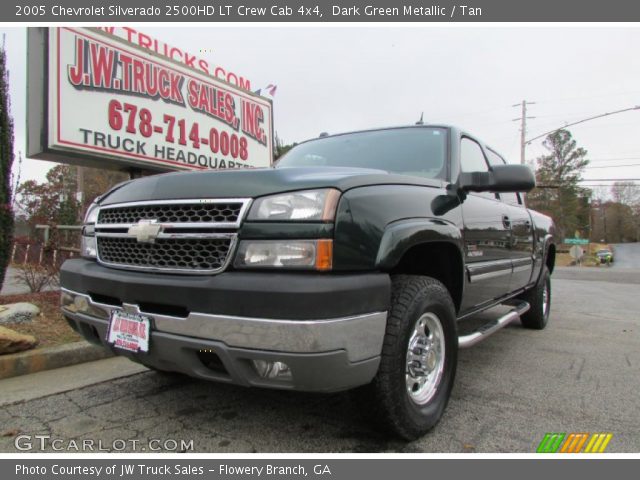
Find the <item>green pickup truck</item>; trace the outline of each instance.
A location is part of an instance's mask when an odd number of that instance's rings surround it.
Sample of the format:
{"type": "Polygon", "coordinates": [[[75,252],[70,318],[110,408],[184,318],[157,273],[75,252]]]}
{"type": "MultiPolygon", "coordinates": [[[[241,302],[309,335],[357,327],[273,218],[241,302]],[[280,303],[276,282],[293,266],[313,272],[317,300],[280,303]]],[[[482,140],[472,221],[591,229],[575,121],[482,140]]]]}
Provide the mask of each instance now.
{"type": "Polygon", "coordinates": [[[470,134],[450,126],[428,125],[370,130],[323,137],[298,144],[271,169],[174,173],[142,178],[121,184],[98,198],[86,214],[82,240],[82,258],[69,260],[61,267],[62,310],[69,323],[87,339],[156,370],[184,373],[198,378],[247,386],[327,392],[358,388],[382,425],[401,438],[413,439],[427,432],[441,418],[453,387],[459,348],[469,347],[518,318],[526,328],[541,329],[548,323],[551,295],[550,278],[555,262],[554,225],[550,218],[526,208],[522,194],[535,186],[534,174],[525,166],[507,164],[501,156],[470,134]],[[497,305],[507,305],[507,311],[470,334],[458,335],[459,322],[497,305]]]}

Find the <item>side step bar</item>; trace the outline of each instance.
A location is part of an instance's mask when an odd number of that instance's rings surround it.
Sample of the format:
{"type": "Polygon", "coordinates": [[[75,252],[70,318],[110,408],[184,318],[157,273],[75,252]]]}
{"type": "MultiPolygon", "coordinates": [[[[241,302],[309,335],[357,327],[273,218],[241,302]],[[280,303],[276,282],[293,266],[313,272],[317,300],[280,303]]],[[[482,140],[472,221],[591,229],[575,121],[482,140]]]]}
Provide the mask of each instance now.
{"type": "Polygon", "coordinates": [[[470,334],[458,337],[458,344],[459,348],[468,348],[476,344],[485,339],[492,334],[506,326],[512,322],[520,318],[521,315],[527,312],[530,308],[529,303],[517,300],[503,303],[502,305],[511,306],[511,310],[503,316],[489,322],[470,334]]]}

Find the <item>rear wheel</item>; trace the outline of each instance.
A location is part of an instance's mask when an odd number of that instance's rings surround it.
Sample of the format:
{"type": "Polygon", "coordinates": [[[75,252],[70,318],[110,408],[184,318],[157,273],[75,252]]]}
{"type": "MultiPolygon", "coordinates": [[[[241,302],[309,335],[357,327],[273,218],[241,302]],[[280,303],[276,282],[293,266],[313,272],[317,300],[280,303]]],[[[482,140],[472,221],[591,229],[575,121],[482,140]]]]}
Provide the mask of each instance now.
{"type": "Polygon", "coordinates": [[[535,287],[518,297],[526,301],[530,304],[530,309],[525,314],[521,315],[521,323],[525,328],[536,329],[540,330],[545,328],[549,319],[551,303],[551,285],[550,274],[548,268],[544,266],[539,280],[535,287]]]}
{"type": "Polygon", "coordinates": [[[457,359],[457,338],[455,309],[449,293],[441,282],[428,277],[401,275],[393,278],[392,304],[388,319],[379,370],[373,381],[365,390],[369,395],[369,401],[373,400],[376,420],[384,427],[406,440],[416,439],[435,426],[441,417],[448,401],[454,381],[457,359]]]}

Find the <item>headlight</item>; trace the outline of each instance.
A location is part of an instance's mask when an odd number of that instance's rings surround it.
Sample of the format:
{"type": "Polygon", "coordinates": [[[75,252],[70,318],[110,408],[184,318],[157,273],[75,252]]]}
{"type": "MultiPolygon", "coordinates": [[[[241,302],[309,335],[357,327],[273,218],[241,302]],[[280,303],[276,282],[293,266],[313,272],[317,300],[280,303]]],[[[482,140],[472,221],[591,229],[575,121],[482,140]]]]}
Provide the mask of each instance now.
{"type": "Polygon", "coordinates": [[[91,236],[91,237],[83,235],[81,239],[81,248],[80,255],[85,258],[91,259],[95,259],[97,257],[97,253],[96,240],[95,236],[91,236]]]}
{"type": "Polygon", "coordinates": [[[83,225],[83,235],[94,235],[94,227],[98,217],[99,209],[98,204],[92,203],[87,210],[84,218],[83,225]]]}
{"type": "Polygon", "coordinates": [[[95,235],[95,224],[97,220],[99,209],[96,203],[90,205],[85,215],[83,228],[82,231],[80,256],[91,259],[95,259],[97,255],[97,249],[95,235]]]}
{"type": "Polygon", "coordinates": [[[95,203],[92,203],[89,207],[85,215],[84,222],[82,223],[89,224],[87,223],[95,224],[97,221],[98,214],[99,210],[99,206],[95,203]]]}
{"type": "Polygon", "coordinates": [[[277,268],[312,269],[324,271],[332,269],[332,250],[333,242],[329,238],[319,240],[283,240],[277,241],[267,240],[245,240],[241,241],[236,255],[235,266],[239,268],[277,268]]]}
{"type": "Polygon", "coordinates": [[[285,220],[308,221],[324,221],[329,222],[334,220],[336,209],[340,194],[339,190],[331,189],[320,189],[286,193],[260,198],[255,201],[248,215],[248,220],[265,220],[280,221],[285,220]]]}

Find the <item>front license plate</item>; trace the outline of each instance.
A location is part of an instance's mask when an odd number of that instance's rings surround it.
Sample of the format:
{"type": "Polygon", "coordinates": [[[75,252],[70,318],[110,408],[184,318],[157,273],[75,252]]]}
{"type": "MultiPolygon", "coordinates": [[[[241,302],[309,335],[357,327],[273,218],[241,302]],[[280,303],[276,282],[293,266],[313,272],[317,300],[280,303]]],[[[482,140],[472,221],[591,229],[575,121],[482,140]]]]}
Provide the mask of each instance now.
{"type": "Polygon", "coordinates": [[[107,338],[107,342],[117,348],[133,352],[148,352],[149,348],[150,318],[137,314],[131,314],[121,311],[112,311],[107,338]]]}

